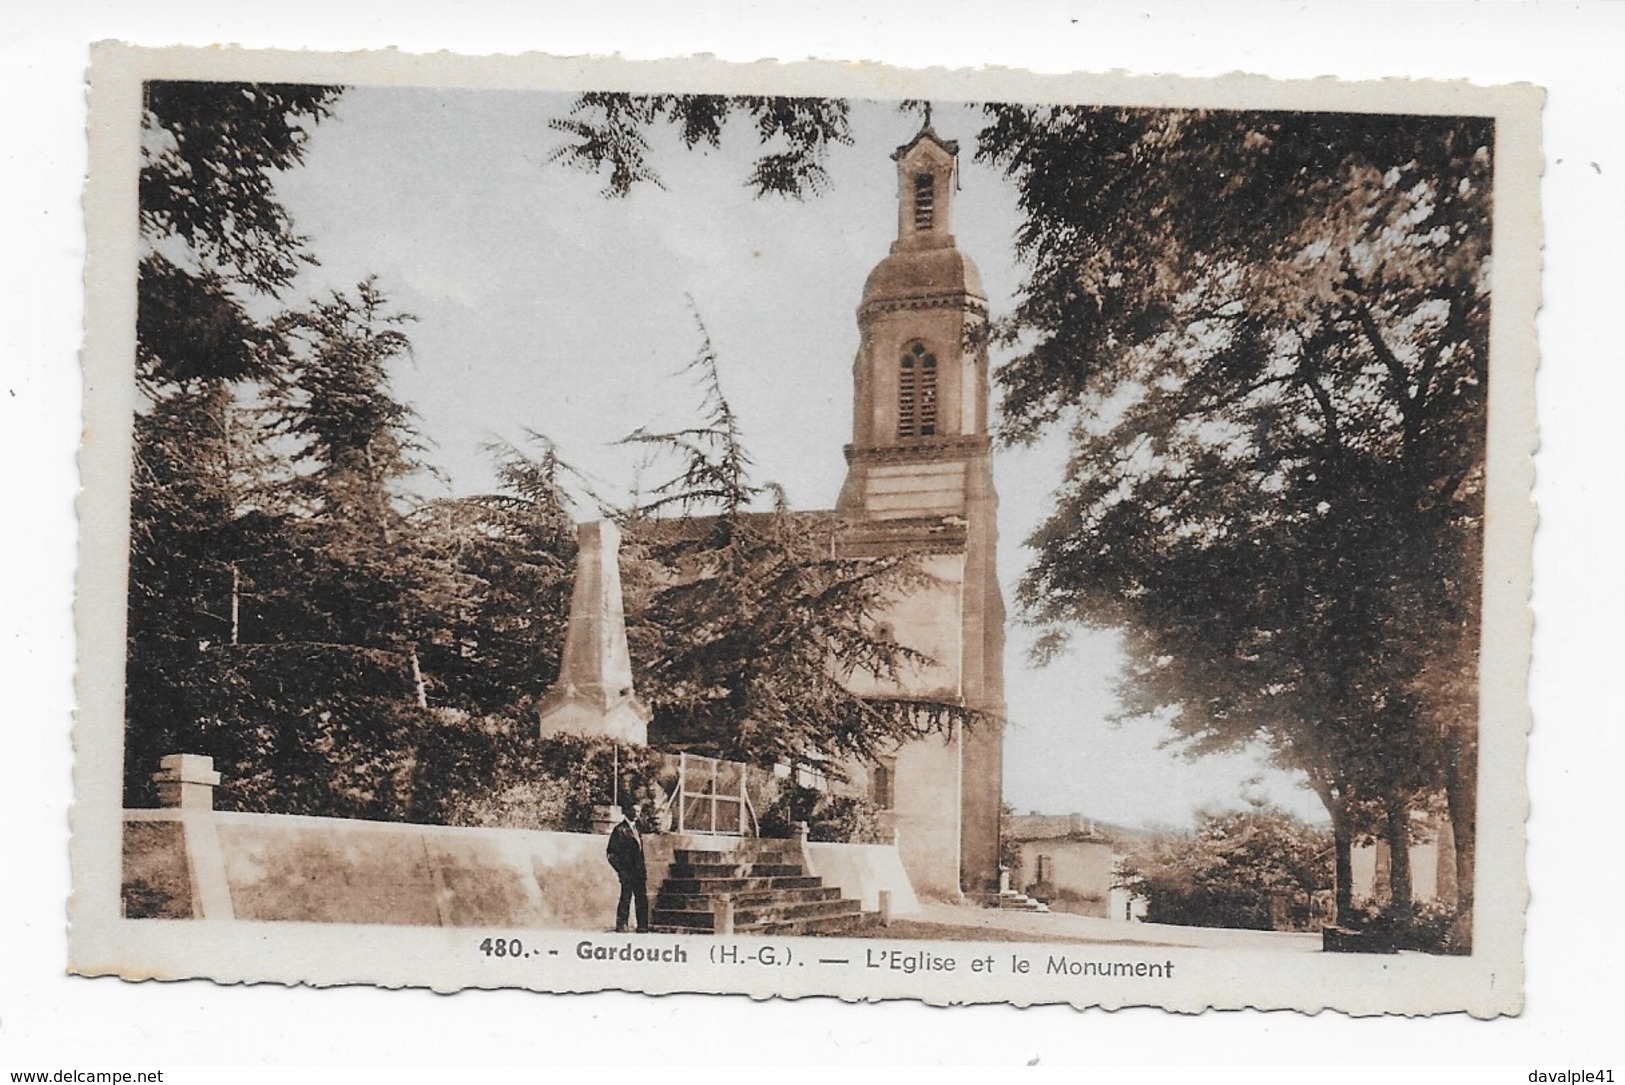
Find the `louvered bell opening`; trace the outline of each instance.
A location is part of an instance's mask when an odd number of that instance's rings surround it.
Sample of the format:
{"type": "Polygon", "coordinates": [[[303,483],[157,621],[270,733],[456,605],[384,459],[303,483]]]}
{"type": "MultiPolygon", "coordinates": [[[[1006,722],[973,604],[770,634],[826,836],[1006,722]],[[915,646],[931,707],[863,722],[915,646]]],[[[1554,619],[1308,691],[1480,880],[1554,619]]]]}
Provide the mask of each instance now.
{"type": "Polygon", "coordinates": [[[927,354],[922,360],[919,371],[917,399],[918,403],[917,414],[918,420],[916,429],[919,436],[930,436],[936,433],[937,407],[937,369],[935,356],[927,354]]]}
{"type": "Polygon", "coordinates": [[[914,224],[916,231],[928,231],[933,228],[934,216],[934,177],[930,174],[920,174],[915,177],[914,208],[914,224]]]}
{"type": "Polygon", "coordinates": [[[904,354],[899,363],[898,402],[898,434],[900,438],[934,436],[937,428],[937,359],[919,343],[915,343],[904,354]]]}
{"type": "Polygon", "coordinates": [[[914,357],[906,354],[901,361],[899,376],[898,411],[898,437],[906,438],[915,436],[918,402],[918,374],[914,357]]]}

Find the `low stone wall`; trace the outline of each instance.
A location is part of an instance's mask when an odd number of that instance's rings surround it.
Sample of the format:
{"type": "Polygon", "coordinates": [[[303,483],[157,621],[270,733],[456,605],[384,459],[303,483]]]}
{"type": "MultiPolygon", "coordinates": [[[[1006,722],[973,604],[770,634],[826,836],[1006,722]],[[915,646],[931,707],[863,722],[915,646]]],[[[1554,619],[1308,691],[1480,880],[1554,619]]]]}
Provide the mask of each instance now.
{"type": "Polygon", "coordinates": [[[123,888],[122,900],[125,913],[131,917],[180,919],[201,917],[201,905],[194,897],[186,850],[185,829],[179,817],[162,820],[127,820],[124,827],[122,868],[123,888]]]}
{"type": "Polygon", "coordinates": [[[879,910],[879,892],[887,889],[891,894],[892,915],[916,914],[922,909],[900,857],[899,849],[892,845],[877,845],[809,842],[804,846],[809,872],[821,878],[826,886],[839,886],[843,897],[859,900],[864,911],[873,912],[879,910]]]}
{"type": "Polygon", "coordinates": [[[618,884],[604,857],[605,837],[593,834],[459,828],[352,820],[166,809],[125,811],[124,904],[129,917],[222,919],[452,926],[494,926],[603,930],[612,925],[618,884]]]}
{"type": "MultiPolygon", "coordinates": [[[[605,858],[606,837],[598,834],[433,826],[356,820],[170,808],[125,811],[123,901],[128,918],[155,918],[605,930],[612,924],[619,885],[605,858]]],[[[893,915],[919,912],[919,904],[894,846],[810,843],[803,846],[808,869],[871,912],[879,908],[879,890],[891,891],[893,915]]],[[[666,834],[645,837],[651,895],[658,890],[677,848],[718,848],[720,838],[666,834]]]]}

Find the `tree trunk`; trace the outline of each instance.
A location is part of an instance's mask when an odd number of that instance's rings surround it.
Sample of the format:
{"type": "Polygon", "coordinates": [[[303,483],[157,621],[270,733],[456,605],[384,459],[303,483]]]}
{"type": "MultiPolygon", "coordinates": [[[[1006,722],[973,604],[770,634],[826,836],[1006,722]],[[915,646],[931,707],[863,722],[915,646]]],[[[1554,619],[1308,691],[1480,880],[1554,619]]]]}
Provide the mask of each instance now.
{"type": "Polygon", "coordinates": [[[235,646],[239,645],[240,625],[240,571],[236,562],[231,562],[230,629],[230,645],[235,646]]]}
{"type": "Polygon", "coordinates": [[[1334,842],[1334,873],[1335,907],[1334,924],[1345,925],[1353,917],[1352,894],[1352,862],[1353,832],[1345,800],[1323,781],[1311,777],[1311,786],[1324,805],[1332,821],[1334,842]]]}
{"type": "Polygon", "coordinates": [[[1339,802],[1332,813],[1334,845],[1335,922],[1339,925],[1346,925],[1353,917],[1352,890],[1352,860],[1353,834],[1349,818],[1343,803],[1339,802]]]}
{"type": "Polygon", "coordinates": [[[1409,852],[1410,840],[1410,809],[1403,796],[1390,795],[1385,802],[1386,832],[1390,855],[1391,908],[1396,916],[1407,918],[1413,913],[1413,887],[1409,852]]]}
{"type": "Polygon", "coordinates": [[[1477,761],[1476,733],[1452,727],[1448,733],[1445,763],[1447,804],[1454,840],[1457,898],[1455,917],[1452,929],[1452,941],[1463,951],[1470,952],[1472,941],[1472,923],[1474,899],[1477,761]]]}
{"type": "Polygon", "coordinates": [[[428,708],[428,702],[426,684],[420,664],[418,653],[414,645],[410,651],[410,659],[415,695],[415,700],[417,707],[424,709],[428,708]]]}

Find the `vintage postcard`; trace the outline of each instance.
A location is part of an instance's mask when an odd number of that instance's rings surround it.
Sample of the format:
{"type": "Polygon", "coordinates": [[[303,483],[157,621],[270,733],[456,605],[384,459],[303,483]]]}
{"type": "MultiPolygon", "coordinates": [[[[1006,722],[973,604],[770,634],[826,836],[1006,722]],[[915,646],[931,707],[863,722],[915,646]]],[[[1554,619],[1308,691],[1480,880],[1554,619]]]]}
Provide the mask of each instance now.
{"type": "Polygon", "coordinates": [[[78,719],[70,967],[81,975],[555,991],[708,992],[976,1003],[1510,1015],[1522,1008],[1523,874],[1540,91],[1528,86],[1071,77],[809,65],[139,49],[107,44],[92,62],[78,719]]]}

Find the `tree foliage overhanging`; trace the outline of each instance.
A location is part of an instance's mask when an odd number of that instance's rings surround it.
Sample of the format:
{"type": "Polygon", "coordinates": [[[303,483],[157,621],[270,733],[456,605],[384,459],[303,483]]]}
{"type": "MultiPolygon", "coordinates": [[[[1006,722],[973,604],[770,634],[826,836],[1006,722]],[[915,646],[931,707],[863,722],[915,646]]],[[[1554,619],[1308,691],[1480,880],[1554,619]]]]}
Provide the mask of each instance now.
{"type": "Polygon", "coordinates": [[[552,159],[583,171],[608,174],[603,196],[626,197],[638,184],[664,185],[649,158],[651,148],[645,132],[661,122],[677,130],[683,145],[690,150],[720,148],[724,126],[732,119],[745,118],[764,151],[754,162],[745,183],[757,194],[801,197],[822,191],[829,184],[824,159],[830,144],[850,144],[849,107],[845,100],[775,96],[663,95],[648,96],[611,92],[581,94],[567,117],[553,119],[551,128],[572,137],[556,149],[552,159]]]}
{"type": "Polygon", "coordinates": [[[978,152],[1016,182],[1025,219],[1017,242],[1030,274],[1004,332],[1015,354],[1000,370],[1005,437],[1021,441],[1061,428],[1071,455],[1052,513],[1032,539],[1038,556],[1020,587],[1025,612],[1051,628],[1053,648],[1074,623],[1126,630],[1125,715],[1172,709],[1175,731],[1194,754],[1262,741],[1282,765],[1303,771],[1330,811],[1337,834],[1340,906],[1347,911],[1349,849],[1365,815],[1396,845],[1396,893],[1409,894],[1404,860],[1411,814],[1429,792],[1445,790],[1455,819],[1463,886],[1470,886],[1488,333],[1492,125],[1481,119],[993,107],[978,152]]]}

